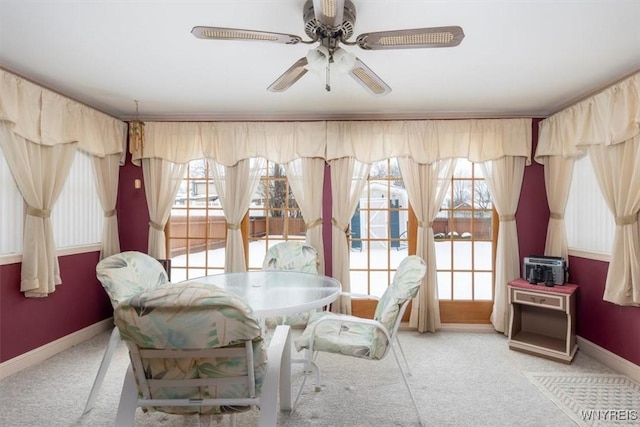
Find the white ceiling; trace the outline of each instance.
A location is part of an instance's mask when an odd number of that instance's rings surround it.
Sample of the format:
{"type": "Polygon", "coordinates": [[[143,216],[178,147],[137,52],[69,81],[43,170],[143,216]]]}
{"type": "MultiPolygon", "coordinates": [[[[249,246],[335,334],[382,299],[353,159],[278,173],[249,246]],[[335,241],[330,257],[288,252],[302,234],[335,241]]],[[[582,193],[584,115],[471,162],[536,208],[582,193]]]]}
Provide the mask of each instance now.
{"type": "Polygon", "coordinates": [[[269,93],[266,88],[314,45],[286,45],[257,42],[201,40],[189,33],[193,26],[222,26],[296,34],[308,41],[303,29],[302,8],[305,0],[202,0],[198,1],[124,0],[0,0],[0,67],[124,120],[135,117],[135,99],[139,100],[139,117],[144,120],[293,120],[320,119],[545,117],[639,70],[640,70],[640,0],[513,0],[495,1],[461,0],[442,1],[396,0],[353,0],[357,10],[354,37],[364,32],[424,27],[460,25],[467,36],[457,48],[365,51],[356,46],[347,46],[392,88],[390,95],[375,98],[347,76],[332,76],[332,92],[324,91],[324,78],[308,73],[285,93],[269,93]]]}

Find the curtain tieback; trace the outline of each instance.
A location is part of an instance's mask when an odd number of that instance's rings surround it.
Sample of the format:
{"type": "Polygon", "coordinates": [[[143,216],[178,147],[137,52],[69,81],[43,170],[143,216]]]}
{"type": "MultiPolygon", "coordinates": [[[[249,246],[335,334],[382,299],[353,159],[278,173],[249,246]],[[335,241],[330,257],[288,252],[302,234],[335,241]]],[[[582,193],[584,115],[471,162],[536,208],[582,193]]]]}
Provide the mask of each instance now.
{"type": "Polygon", "coordinates": [[[432,228],[433,224],[433,222],[432,221],[428,222],[422,221],[418,221],[418,227],[425,228],[432,228]]]}
{"type": "Polygon", "coordinates": [[[227,223],[226,228],[229,230],[239,230],[241,228],[241,224],[237,224],[227,223]]]}
{"type": "Polygon", "coordinates": [[[616,217],[615,220],[616,225],[619,226],[630,225],[638,221],[638,213],[630,215],[621,217],[616,217]]]}
{"type": "Polygon", "coordinates": [[[161,225],[152,221],[150,221],[149,224],[151,227],[159,231],[164,231],[164,226],[161,225]]]}
{"type": "Polygon", "coordinates": [[[499,220],[500,222],[504,222],[515,221],[515,215],[511,214],[513,215],[501,215],[499,216],[499,220]]]}
{"type": "Polygon", "coordinates": [[[553,219],[560,220],[564,219],[564,215],[561,213],[551,212],[550,214],[550,218],[553,219]]]}
{"type": "Polygon", "coordinates": [[[309,229],[320,225],[324,223],[323,222],[322,218],[319,218],[315,220],[308,223],[305,223],[306,228],[309,229]]]}
{"type": "Polygon", "coordinates": [[[50,216],[51,210],[49,209],[42,209],[36,208],[29,206],[27,206],[26,213],[28,215],[36,217],[45,218],[49,218],[50,216]]]}
{"type": "Polygon", "coordinates": [[[115,216],[117,214],[117,210],[115,209],[107,211],[104,212],[104,217],[106,218],[115,216]]]}
{"type": "Polygon", "coordinates": [[[349,233],[349,225],[345,225],[341,224],[334,218],[333,217],[331,221],[333,226],[343,231],[348,237],[349,233]]]}

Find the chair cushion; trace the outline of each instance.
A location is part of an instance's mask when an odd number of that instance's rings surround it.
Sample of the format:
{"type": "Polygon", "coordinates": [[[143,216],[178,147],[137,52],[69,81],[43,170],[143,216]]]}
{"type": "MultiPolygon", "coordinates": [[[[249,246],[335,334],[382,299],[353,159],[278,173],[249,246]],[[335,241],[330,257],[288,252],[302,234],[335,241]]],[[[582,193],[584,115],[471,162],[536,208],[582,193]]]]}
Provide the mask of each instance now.
{"type": "Polygon", "coordinates": [[[404,302],[416,296],[423,279],[426,272],[426,264],[420,257],[414,255],[405,257],[398,267],[391,284],[386,290],[378,302],[376,308],[373,318],[383,324],[387,329],[391,333],[395,325],[400,308],[404,302]]]}
{"type": "Polygon", "coordinates": [[[127,251],[107,257],[99,262],[96,267],[96,274],[101,283],[108,295],[114,307],[120,302],[141,292],[150,289],[169,283],[167,274],[160,262],[146,254],[134,251],[127,251]]]}
{"type": "Polygon", "coordinates": [[[314,274],[318,274],[318,254],[315,248],[302,242],[294,241],[287,241],[275,245],[269,248],[263,261],[263,270],[290,270],[314,274]]]}
{"type": "MultiPolygon", "coordinates": [[[[134,343],[142,349],[207,349],[234,346],[244,346],[244,340],[252,340],[255,365],[256,392],[260,393],[267,360],[259,323],[253,315],[251,308],[238,296],[215,286],[194,284],[186,285],[175,284],[146,291],[124,301],[115,308],[115,322],[123,339],[134,343]]],[[[147,376],[156,379],[214,378],[247,375],[247,365],[242,357],[222,357],[210,358],[143,359],[143,366],[147,376]]],[[[151,389],[152,397],[157,399],[174,398],[189,398],[193,399],[246,397],[249,391],[244,384],[210,387],[192,387],[180,389],[157,387],[151,389]]],[[[233,412],[249,409],[244,407],[161,407],[156,409],[164,412],[182,414],[198,412],[211,414],[233,412]]]]}
{"type": "MultiPolygon", "coordinates": [[[[315,330],[316,336],[313,348],[314,351],[322,351],[369,359],[379,359],[383,357],[389,344],[387,340],[374,340],[376,326],[337,320],[320,323],[315,330]]],[[[339,315],[329,312],[317,312],[311,314],[307,327],[303,332],[294,342],[297,350],[308,349],[311,343],[312,336],[311,332],[318,320],[322,318],[335,318],[339,315]]],[[[345,316],[358,321],[356,316],[345,316]]]]}

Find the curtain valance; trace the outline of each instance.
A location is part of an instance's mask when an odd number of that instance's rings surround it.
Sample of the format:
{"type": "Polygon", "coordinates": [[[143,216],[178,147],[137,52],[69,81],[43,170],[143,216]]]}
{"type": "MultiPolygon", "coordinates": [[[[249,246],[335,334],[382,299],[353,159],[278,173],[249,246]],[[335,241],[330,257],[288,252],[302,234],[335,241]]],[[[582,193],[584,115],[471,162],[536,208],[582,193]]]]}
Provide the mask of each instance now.
{"type": "Polygon", "coordinates": [[[141,158],[159,158],[179,163],[202,158],[211,158],[222,165],[231,166],[243,159],[254,157],[263,157],[278,163],[285,163],[297,158],[321,158],[328,160],[349,157],[368,163],[391,157],[411,157],[419,163],[428,164],[440,159],[453,158],[467,158],[475,162],[482,162],[508,156],[525,157],[530,165],[531,141],[531,119],[488,119],[482,120],[369,121],[301,122],[147,122],[145,128],[145,139],[142,151],[133,153],[133,162],[139,166],[141,158]]]}
{"type": "Polygon", "coordinates": [[[531,141],[531,119],[487,119],[485,120],[426,120],[404,121],[343,121],[327,122],[327,160],[345,157],[353,157],[362,162],[369,163],[391,157],[410,157],[415,161],[422,164],[430,164],[438,160],[453,158],[466,158],[474,162],[482,162],[508,156],[525,157],[530,165],[531,141]]]}
{"type": "Polygon", "coordinates": [[[541,157],[558,155],[566,158],[582,155],[588,145],[602,144],[607,145],[617,144],[630,139],[640,133],[640,72],[597,94],[559,112],[544,120],[540,124],[540,135],[535,157],[538,162],[542,162],[541,157]]]}
{"type": "Polygon", "coordinates": [[[141,158],[159,158],[176,163],[185,163],[191,160],[206,158],[213,158],[217,163],[227,166],[233,166],[241,160],[256,157],[262,157],[278,163],[285,163],[297,158],[324,157],[326,149],[325,122],[317,122],[146,122],[145,127],[145,138],[142,151],[133,152],[132,161],[139,166],[141,158]]]}
{"type": "Polygon", "coordinates": [[[13,133],[33,143],[50,146],[68,143],[77,142],[79,150],[84,151],[94,156],[102,157],[118,153],[123,153],[126,142],[127,124],[63,96],[46,89],[10,73],[0,69],[0,121],[8,122],[13,133]]]}

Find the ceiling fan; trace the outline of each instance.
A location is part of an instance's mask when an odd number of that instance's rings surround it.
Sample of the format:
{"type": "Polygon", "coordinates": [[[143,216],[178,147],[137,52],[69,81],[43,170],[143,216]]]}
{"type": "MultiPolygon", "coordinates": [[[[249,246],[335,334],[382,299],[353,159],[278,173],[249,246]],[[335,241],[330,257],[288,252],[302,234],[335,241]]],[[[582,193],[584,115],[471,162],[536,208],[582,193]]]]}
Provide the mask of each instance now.
{"type": "Polygon", "coordinates": [[[303,8],[304,31],[311,40],[304,40],[296,35],[252,30],[218,27],[197,26],[192,29],[192,34],[200,39],[262,41],[284,44],[310,44],[319,43],[318,47],[310,50],[306,57],[300,58],[267,88],[272,92],[282,92],[288,89],[309,70],[324,70],[326,77],[325,89],[330,92],[330,67],[334,66],[339,70],[347,73],[373,95],[386,95],[392,89],[357,57],[341,48],[340,44],[347,46],[356,45],[365,50],[452,47],[459,45],[464,37],[464,33],[461,27],[453,26],[409,29],[364,33],[357,36],[355,41],[348,41],[352,37],[356,16],[355,5],[349,0],[307,0],[303,8]]]}

